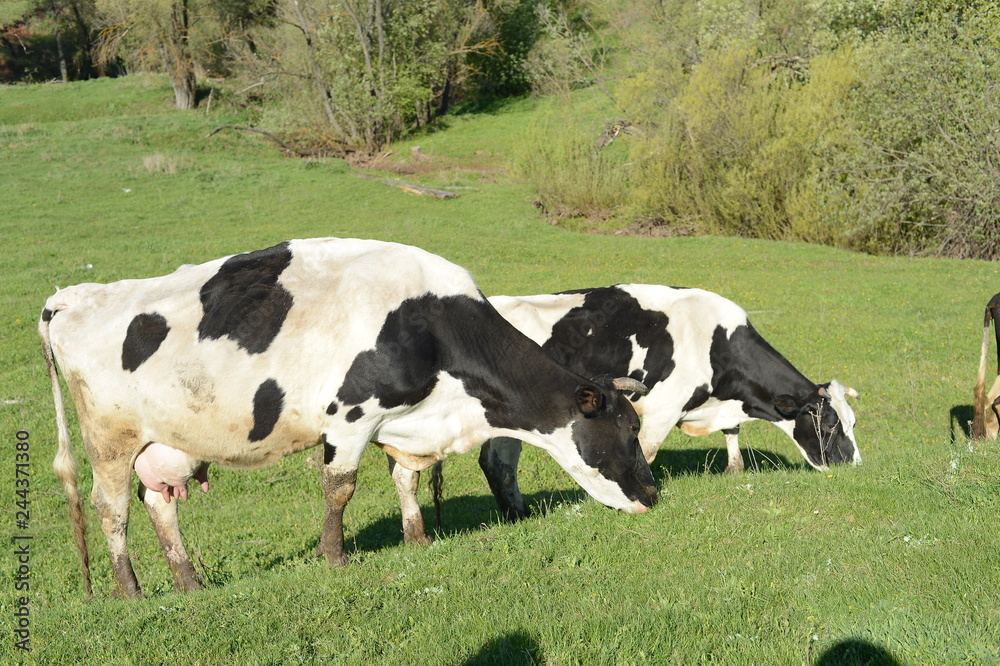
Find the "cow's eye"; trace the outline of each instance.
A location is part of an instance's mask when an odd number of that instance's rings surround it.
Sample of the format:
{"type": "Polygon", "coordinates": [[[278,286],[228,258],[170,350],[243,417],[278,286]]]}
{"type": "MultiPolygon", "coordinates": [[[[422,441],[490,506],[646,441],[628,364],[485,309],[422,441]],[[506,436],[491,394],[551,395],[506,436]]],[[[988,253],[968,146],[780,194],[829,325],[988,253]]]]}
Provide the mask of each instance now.
{"type": "Polygon", "coordinates": [[[637,433],[641,430],[639,425],[632,425],[631,424],[630,429],[633,433],[637,433]]]}

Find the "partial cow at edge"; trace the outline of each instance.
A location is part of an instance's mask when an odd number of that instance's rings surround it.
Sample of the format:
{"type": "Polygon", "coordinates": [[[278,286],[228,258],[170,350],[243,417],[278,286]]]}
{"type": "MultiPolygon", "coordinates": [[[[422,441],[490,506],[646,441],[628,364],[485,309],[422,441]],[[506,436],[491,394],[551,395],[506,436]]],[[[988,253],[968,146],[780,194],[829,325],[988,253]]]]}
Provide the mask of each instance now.
{"type": "Polygon", "coordinates": [[[126,545],[133,470],[139,477],[138,490],[168,561],[177,591],[201,588],[182,541],[174,498],[186,496],[186,483],[194,477],[207,491],[206,465],[257,468],[306,448],[323,444],[322,484],[327,510],[317,553],[333,565],[344,565],[343,512],[354,492],[357,470],[366,444],[373,441],[395,459],[397,469],[419,470],[495,437],[512,437],[543,448],[593,497],[612,508],[641,513],[656,502],[658,488],[638,442],[639,418],[622,390],[645,390],[636,380],[580,377],[557,364],[495,311],[464,269],[423,250],[393,243],[331,238],[294,241],[181,269],[163,277],[67,287],[47,299],[38,325],[56,407],[59,446],[53,466],[66,491],[87,593],[91,593],[85,526],[57,367],[70,390],[93,471],[92,499],[108,543],[118,596],[141,597],[126,545]]]}
{"type": "Polygon", "coordinates": [[[980,362],[976,384],[974,388],[974,410],[971,439],[996,439],[1000,430],[998,422],[1000,418],[1000,331],[997,327],[997,320],[1000,316],[1000,292],[991,298],[985,309],[980,362]],[[989,343],[989,331],[992,322],[997,346],[997,372],[989,392],[985,391],[987,368],[987,359],[989,343]]]}

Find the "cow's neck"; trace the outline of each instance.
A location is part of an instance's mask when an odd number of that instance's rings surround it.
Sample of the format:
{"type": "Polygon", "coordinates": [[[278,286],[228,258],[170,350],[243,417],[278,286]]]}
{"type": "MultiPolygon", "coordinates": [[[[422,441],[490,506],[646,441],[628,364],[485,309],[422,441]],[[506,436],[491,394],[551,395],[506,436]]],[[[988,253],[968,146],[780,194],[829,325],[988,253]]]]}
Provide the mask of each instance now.
{"type": "Polygon", "coordinates": [[[739,326],[728,338],[722,327],[717,328],[713,340],[712,349],[713,367],[717,358],[727,357],[725,367],[713,368],[713,396],[719,399],[731,399],[743,402],[745,410],[751,417],[764,419],[774,422],[786,420],[775,410],[774,401],[777,396],[785,394],[804,399],[816,389],[816,385],[808,379],[756,332],[749,321],[746,326],[739,326]]]}

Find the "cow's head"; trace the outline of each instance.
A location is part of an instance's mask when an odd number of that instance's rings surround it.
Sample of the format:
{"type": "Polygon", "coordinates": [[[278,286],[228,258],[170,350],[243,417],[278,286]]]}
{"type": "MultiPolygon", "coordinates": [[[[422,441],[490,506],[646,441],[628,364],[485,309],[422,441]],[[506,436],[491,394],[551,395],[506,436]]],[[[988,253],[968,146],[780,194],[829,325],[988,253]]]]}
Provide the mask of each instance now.
{"type": "Polygon", "coordinates": [[[856,463],[861,461],[853,430],[856,418],[845,397],[858,397],[857,391],[834,380],[827,384],[819,385],[813,393],[805,398],[788,395],[780,395],[775,400],[774,406],[780,414],[792,422],[789,432],[810,465],[818,469],[825,469],[829,464],[856,463]]]}
{"type": "Polygon", "coordinates": [[[640,422],[635,410],[623,393],[646,392],[646,388],[638,381],[630,378],[598,377],[576,389],[576,404],[578,412],[572,421],[573,452],[552,452],[558,461],[591,496],[608,506],[633,513],[645,511],[657,501],[657,487],[638,440],[640,422]]]}

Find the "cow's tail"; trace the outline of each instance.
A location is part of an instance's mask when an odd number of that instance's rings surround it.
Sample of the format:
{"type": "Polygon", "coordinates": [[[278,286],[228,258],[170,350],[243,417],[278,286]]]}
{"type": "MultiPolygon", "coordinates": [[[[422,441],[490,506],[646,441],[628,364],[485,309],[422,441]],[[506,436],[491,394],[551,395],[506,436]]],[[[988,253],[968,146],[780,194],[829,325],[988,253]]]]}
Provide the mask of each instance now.
{"type": "Polygon", "coordinates": [[[432,466],[429,484],[432,490],[433,500],[436,513],[437,530],[440,532],[442,528],[441,516],[442,512],[443,478],[443,461],[439,461],[432,466]]]}
{"type": "Polygon", "coordinates": [[[86,520],[82,508],[77,486],[78,466],[72,452],[63,398],[51,344],[49,326],[54,312],[47,308],[43,311],[39,326],[42,348],[50,380],[56,412],[58,439],[58,447],[53,465],[56,474],[62,483],[67,498],[74,539],[80,555],[86,592],[88,596],[93,596],[89,568],[89,557],[86,540],[86,520]]]}

